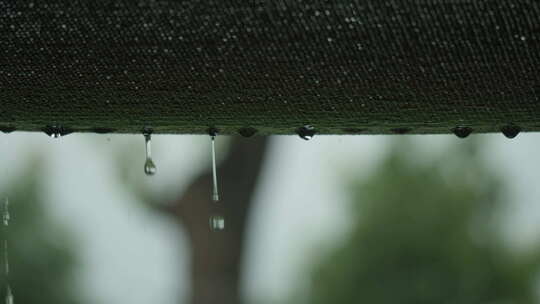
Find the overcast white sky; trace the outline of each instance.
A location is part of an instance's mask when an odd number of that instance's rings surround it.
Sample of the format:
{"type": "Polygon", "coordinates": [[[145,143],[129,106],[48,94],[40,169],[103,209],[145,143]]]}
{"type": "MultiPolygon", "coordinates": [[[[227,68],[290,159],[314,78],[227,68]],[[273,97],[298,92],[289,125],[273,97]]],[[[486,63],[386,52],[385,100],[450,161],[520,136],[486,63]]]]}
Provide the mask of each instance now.
{"type": "MultiPolygon", "coordinates": [[[[166,218],[141,208],[135,201],[135,196],[119,184],[114,172],[114,163],[120,150],[137,155],[125,155],[133,160],[132,169],[143,176],[144,144],[142,135],[108,135],[74,134],[54,141],[43,134],[15,132],[9,135],[0,135],[0,144],[3,148],[0,165],[9,176],[19,172],[32,153],[40,153],[47,165],[45,174],[48,178],[45,195],[56,219],[66,224],[80,240],[83,266],[80,271],[81,287],[95,303],[165,303],[176,304],[178,295],[185,296],[189,291],[186,239],[177,232],[179,228],[166,218]],[[137,149],[120,149],[127,146],[137,149]]],[[[306,283],[302,269],[325,243],[338,240],[347,229],[346,195],[343,191],[343,182],[350,176],[367,174],[384,155],[387,145],[397,136],[317,136],[310,143],[293,136],[274,137],[270,155],[257,194],[257,206],[250,220],[248,253],[245,263],[244,293],[252,300],[263,298],[278,301],[292,292],[291,287],[302,288],[306,283]]],[[[520,134],[515,140],[508,140],[500,134],[488,135],[472,135],[486,138],[485,158],[502,174],[507,177],[513,199],[507,205],[513,243],[520,246],[539,240],[540,206],[540,187],[536,186],[540,175],[540,134],[520,134]]],[[[181,189],[197,171],[208,165],[210,159],[209,140],[206,136],[188,136],[154,135],[153,154],[159,172],[154,178],[144,179],[145,185],[155,191],[166,191],[172,187],[181,189]]],[[[447,146],[465,142],[452,136],[437,135],[433,136],[410,136],[425,153],[419,156],[419,161],[433,153],[443,153],[447,146]]]]}

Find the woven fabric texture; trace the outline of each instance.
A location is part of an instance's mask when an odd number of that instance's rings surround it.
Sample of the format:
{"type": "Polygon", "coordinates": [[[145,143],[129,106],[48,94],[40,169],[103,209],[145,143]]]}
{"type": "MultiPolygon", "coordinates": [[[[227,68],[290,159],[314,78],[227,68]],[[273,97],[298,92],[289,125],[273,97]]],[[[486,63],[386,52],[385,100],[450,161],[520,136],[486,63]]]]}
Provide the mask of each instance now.
{"type": "Polygon", "coordinates": [[[526,131],[540,131],[540,2],[535,0],[380,0],[306,1],[290,0],[262,1],[198,0],[176,1],[125,0],[73,1],[29,1],[9,0],[0,2],[0,130],[39,130],[47,126],[59,126],[82,132],[138,132],[146,126],[158,133],[203,133],[212,126],[227,134],[257,130],[261,134],[292,134],[302,125],[313,125],[320,134],[449,133],[455,126],[468,126],[475,132],[494,132],[506,125],[515,125],[526,131]]]}

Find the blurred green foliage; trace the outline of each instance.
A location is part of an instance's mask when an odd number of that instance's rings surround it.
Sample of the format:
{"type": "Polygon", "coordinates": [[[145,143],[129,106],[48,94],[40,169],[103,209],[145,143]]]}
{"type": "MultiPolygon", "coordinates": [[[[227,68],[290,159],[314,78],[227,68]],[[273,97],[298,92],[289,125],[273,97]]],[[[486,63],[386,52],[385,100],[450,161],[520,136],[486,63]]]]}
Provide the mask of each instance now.
{"type": "MultiPolygon", "coordinates": [[[[41,304],[52,303],[56,304],[71,303],[82,303],[81,296],[76,289],[74,272],[76,264],[76,258],[75,245],[68,231],[61,225],[55,222],[48,213],[45,204],[44,197],[39,193],[45,193],[40,175],[41,171],[40,166],[35,162],[28,166],[27,170],[13,181],[11,185],[1,192],[5,195],[0,198],[3,207],[5,197],[9,195],[9,203],[10,219],[8,229],[4,226],[0,227],[0,238],[3,242],[7,238],[8,242],[10,274],[9,279],[16,303],[35,304],[41,304]]],[[[1,253],[1,271],[0,294],[3,302],[5,292],[4,257],[3,249],[1,253]]]]}
{"type": "Polygon", "coordinates": [[[536,303],[536,295],[540,253],[536,251],[520,255],[508,248],[500,235],[500,208],[504,195],[503,183],[482,162],[478,154],[478,146],[470,142],[457,144],[434,160],[423,159],[407,141],[400,141],[392,147],[392,151],[371,177],[353,184],[352,193],[354,227],[345,242],[320,261],[312,273],[312,287],[308,303],[378,303],[385,304],[408,303],[412,304],[467,303],[536,303]]]}

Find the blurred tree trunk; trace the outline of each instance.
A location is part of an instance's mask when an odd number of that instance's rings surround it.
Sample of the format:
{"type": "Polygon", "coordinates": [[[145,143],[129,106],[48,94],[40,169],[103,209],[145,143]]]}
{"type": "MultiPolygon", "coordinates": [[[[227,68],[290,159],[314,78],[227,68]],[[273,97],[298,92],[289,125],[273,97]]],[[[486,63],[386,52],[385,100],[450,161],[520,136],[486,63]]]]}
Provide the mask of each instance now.
{"type": "Polygon", "coordinates": [[[210,170],[206,171],[192,183],[170,210],[185,228],[190,238],[192,251],[191,261],[192,269],[192,304],[222,304],[243,303],[239,293],[239,288],[246,224],[259,174],[261,170],[266,152],[268,139],[264,137],[256,137],[251,139],[233,138],[227,158],[218,166],[218,180],[221,201],[216,203],[211,201],[212,183],[212,174],[210,170]],[[213,215],[223,215],[225,219],[225,231],[211,231],[208,218],[213,215]]]}

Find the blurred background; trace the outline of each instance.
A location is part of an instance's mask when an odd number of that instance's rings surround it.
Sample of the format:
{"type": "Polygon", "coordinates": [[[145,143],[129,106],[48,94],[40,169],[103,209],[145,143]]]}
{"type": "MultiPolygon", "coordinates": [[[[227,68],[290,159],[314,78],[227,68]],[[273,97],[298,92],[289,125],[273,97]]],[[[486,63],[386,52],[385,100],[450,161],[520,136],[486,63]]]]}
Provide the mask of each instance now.
{"type": "MultiPolygon", "coordinates": [[[[210,139],[206,136],[153,135],[152,150],[158,173],[152,177],[145,176],[143,169],[145,158],[143,135],[110,135],[74,134],[55,140],[42,134],[16,133],[0,136],[1,153],[0,199],[10,198],[10,226],[1,228],[1,237],[9,242],[10,282],[16,303],[165,303],[242,303],[269,304],[314,303],[540,303],[540,188],[536,186],[540,172],[540,134],[522,134],[510,141],[500,134],[475,135],[463,140],[449,135],[397,136],[318,136],[307,142],[293,136],[239,138],[218,136],[216,144],[221,202],[211,202],[210,139]],[[226,229],[213,231],[208,223],[211,216],[224,216],[226,229]]],[[[5,275],[0,290],[4,293],[5,275]]]]}

